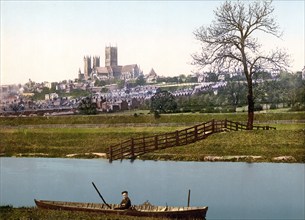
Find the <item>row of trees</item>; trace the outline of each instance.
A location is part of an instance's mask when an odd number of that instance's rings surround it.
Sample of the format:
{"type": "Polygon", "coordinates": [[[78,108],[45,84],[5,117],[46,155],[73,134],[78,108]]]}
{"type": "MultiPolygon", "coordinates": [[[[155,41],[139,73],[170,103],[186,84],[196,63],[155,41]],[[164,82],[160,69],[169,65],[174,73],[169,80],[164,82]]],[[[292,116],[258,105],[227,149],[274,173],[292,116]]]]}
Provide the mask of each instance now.
{"type": "MultiPolygon", "coordinates": [[[[241,107],[247,105],[247,84],[243,81],[234,81],[232,80],[228,82],[226,87],[220,88],[216,95],[212,88],[203,92],[195,94],[191,96],[183,96],[174,98],[169,92],[165,91],[159,92],[151,99],[150,106],[151,111],[161,113],[183,111],[217,112],[235,112],[237,107],[241,107]]],[[[271,109],[278,108],[279,105],[283,105],[289,107],[294,110],[305,110],[305,80],[301,80],[301,74],[297,74],[281,73],[277,80],[268,80],[258,83],[254,83],[253,88],[255,94],[254,99],[254,110],[261,110],[263,104],[268,104],[271,109]]]]}

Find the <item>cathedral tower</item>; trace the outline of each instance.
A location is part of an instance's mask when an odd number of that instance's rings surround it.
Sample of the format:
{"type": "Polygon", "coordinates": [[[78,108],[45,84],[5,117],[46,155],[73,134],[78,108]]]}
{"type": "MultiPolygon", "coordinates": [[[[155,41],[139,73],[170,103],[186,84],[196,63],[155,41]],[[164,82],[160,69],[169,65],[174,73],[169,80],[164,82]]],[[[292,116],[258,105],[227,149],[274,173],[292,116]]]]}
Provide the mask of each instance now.
{"type": "Polygon", "coordinates": [[[117,47],[113,47],[109,46],[105,48],[105,65],[106,67],[111,66],[118,66],[117,51],[117,47]]]}
{"type": "Polygon", "coordinates": [[[92,68],[95,69],[96,67],[100,67],[100,57],[98,56],[94,56],[93,59],[93,64],[92,68]]]}
{"type": "Polygon", "coordinates": [[[91,67],[91,57],[87,56],[85,57],[84,58],[84,78],[87,80],[90,76],[92,70],[91,67]]]}

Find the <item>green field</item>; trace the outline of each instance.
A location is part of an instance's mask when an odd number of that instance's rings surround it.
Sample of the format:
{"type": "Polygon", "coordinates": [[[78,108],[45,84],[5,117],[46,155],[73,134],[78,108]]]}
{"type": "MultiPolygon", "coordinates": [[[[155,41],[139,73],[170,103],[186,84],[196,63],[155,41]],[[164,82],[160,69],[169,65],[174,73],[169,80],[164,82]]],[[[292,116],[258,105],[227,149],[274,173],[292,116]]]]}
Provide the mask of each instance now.
{"type": "MultiPolygon", "coordinates": [[[[243,121],[247,115],[240,113],[238,114],[184,114],[162,115],[160,119],[156,119],[151,115],[116,114],[108,115],[86,116],[42,117],[28,117],[0,118],[0,123],[2,126],[0,133],[0,155],[5,156],[66,157],[70,154],[76,154],[75,157],[87,158],[98,157],[92,153],[104,153],[108,152],[108,147],[130,138],[135,137],[149,136],[162,133],[171,132],[185,128],[192,124],[201,123],[213,119],[222,119],[226,118],[236,121],[243,121]]],[[[154,152],[150,154],[143,155],[141,159],[174,160],[183,160],[202,161],[207,156],[220,156],[224,157],[246,155],[251,156],[262,156],[258,161],[263,161],[270,162],[274,157],[287,156],[293,156],[295,160],[289,162],[305,162],[305,123],[301,120],[305,113],[282,112],[278,113],[256,114],[256,120],[261,121],[260,125],[276,126],[277,130],[261,131],[249,131],[225,132],[214,134],[206,139],[189,145],[172,148],[154,152]]],[[[233,158],[228,160],[232,161],[237,160],[233,158]]],[[[250,159],[243,159],[247,161],[250,159]]]]}
{"type": "MultiPolygon", "coordinates": [[[[77,115],[67,116],[22,117],[0,117],[0,126],[2,126],[40,125],[59,124],[63,125],[70,124],[78,125],[81,124],[105,124],[109,125],[114,124],[130,124],[128,123],[137,124],[141,123],[148,124],[173,123],[200,123],[208,121],[213,119],[218,120],[222,120],[226,119],[234,121],[243,122],[247,122],[247,113],[209,113],[205,114],[201,113],[166,114],[157,119],[155,119],[153,115],[146,112],[148,111],[131,111],[123,114],[107,114],[84,116],[77,115]]],[[[305,112],[268,112],[266,113],[256,113],[254,119],[256,121],[262,122],[266,122],[282,120],[305,120],[305,112]]]]}

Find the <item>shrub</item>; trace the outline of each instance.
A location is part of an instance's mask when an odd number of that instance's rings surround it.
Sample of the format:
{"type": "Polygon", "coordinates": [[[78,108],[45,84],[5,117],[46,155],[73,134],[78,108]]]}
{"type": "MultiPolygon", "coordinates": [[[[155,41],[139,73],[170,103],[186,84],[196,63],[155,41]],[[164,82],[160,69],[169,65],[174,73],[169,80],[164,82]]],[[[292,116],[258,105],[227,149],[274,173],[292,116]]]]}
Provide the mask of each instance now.
{"type": "Polygon", "coordinates": [[[289,111],[305,111],[305,106],[299,105],[294,105],[296,106],[292,106],[289,111]]]}
{"type": "Polygon", "coordinates": [[[255,104],[254,109],[254,111],[262,111],[263,109],[262,105],[258,104],[255,104]]]}
{"type": "Polygon", "coordinates": [[[277,109],[277,108],[276,104],[272,103],[270,106],[270,109],[277,109]]]}

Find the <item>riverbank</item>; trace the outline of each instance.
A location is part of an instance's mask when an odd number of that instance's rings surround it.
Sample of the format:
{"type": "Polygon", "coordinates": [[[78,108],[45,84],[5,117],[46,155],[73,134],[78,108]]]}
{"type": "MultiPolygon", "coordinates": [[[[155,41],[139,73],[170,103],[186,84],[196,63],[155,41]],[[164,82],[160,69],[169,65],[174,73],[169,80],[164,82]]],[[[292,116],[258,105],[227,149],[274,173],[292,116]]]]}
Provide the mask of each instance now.
{"type": "Polygon", "coordinates": [[[35,207],[30,207],[14,208],[11,206],[4,206],[0,207],[0,219],[10,220],[23,219],[35,219],[44,220],[65,219],[82,220],[86,219],[95,220],[132,220],[136,219],[147,220],[155,220],[155,218],[132,217],[126,216],[99,215],[97,214],[85,212],[58,211],[56,210],[42,210],[35,207]]]}
{"type": "MultiPolygon", "coordinates": [[[[191,125],[201,123],[211,118],[230,118],[231,120],[244,121],[247,116],[243,113],[236,114],[188,114],[162,115],[159,120],[150,115],[122,115],[74,116],[54,117],[0,118],[0,134],[1,138],[0,145],[0,156],[7,157],[49,157],[72,158],[105,158],[109,147],[128,139],[165,133],[183,129],[191,125]]],[[[170,148],[143,155],[137,159],[152,160],[202,161],[272,162],[305,163],[305,124],[302,119],[305,113],[288,113],[256,114],[256,119],[265,122],[258,124],[276,127],[277,130],[271,130],[265,131],[261,130],[224,132],[211,135],[206,139],[184,146],[170,148]]]]}
{"type": "MultiPolygon", "coordinates": [[[[203,140],[184,146],[175,147],[152,152],[141,156],[137,159],[152,160],[200,161],[264,162],[282,162],[305,163],[305,150],[304,143],[305,131],[298,129],[294,130],[244,131],[225,132],[214,134],[203,140]]],[[[71,158],[105,158],[108,151],[108,147],[131,137],[138,137],[161,133],[174,131],[177,127],[118,127],[114,128],[106,128],[100,129],[96,128],[52,129],[23,129],[13,128],[0,131],[2,137],[0,149],[1,156],[8,157],[48,157],[71,158]]]]}

